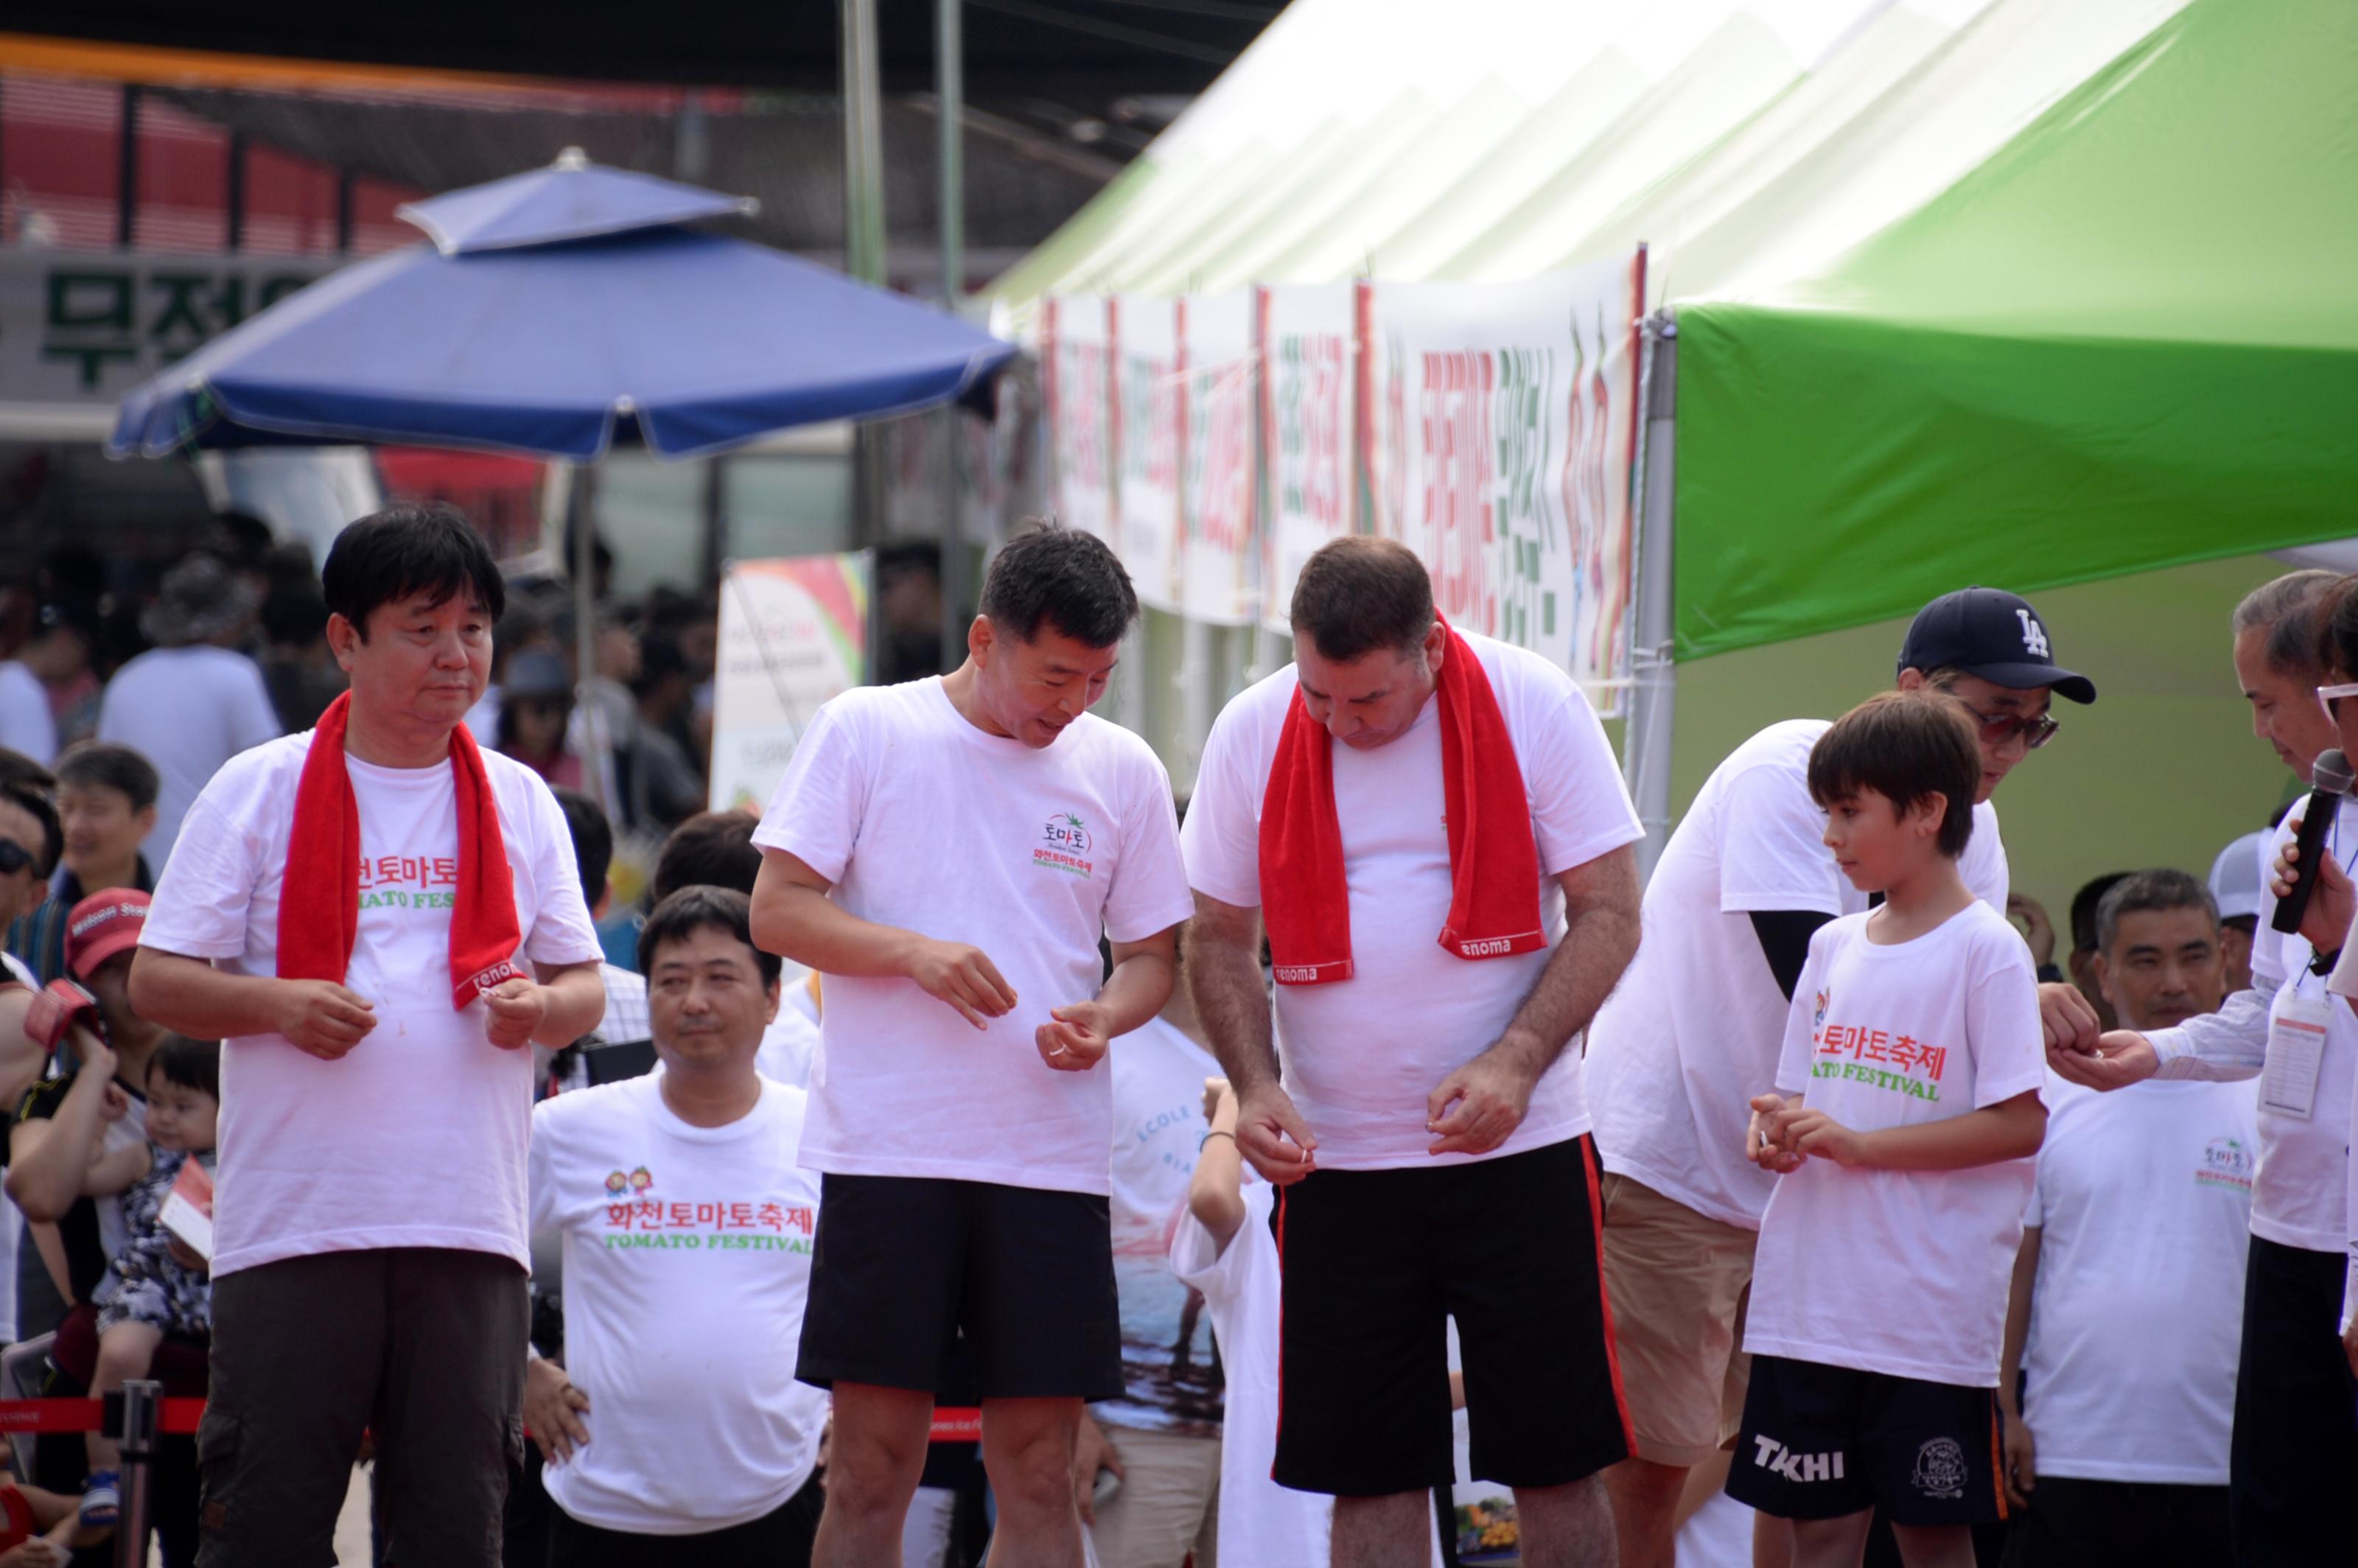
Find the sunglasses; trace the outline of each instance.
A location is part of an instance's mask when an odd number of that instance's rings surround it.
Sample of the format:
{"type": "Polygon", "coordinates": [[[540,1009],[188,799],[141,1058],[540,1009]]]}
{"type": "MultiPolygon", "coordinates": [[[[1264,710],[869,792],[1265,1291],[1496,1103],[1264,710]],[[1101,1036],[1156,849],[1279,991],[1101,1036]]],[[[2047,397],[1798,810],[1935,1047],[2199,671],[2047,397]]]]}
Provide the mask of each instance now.
{"type": "MultiPolygon", "coordinates": [[[[2002,746],[2019,735],[2027,750],[2039,750],[2052,740],[2061,728],[2060,722],[2049,716],[2026,717],[2008,714],[1994,715],[1985,714],[1958,699],[1961,706],[1977,721],[1981,740],[1991,746],[2002,746]]],[[[2358,693],[2358,686],[2350,690],[2358,693]]]]}
{"type": "Polygon", "coordinates": [[[0,876],[11,875],[33,866],[36,860],[35,855],[12,839],[0,838],[0,876]]]}
{"type": "Polygon", "coordinates": [[[2338,703],[2344,697],[2358,696],[2358,682],[2321,686],[2315,688],[2320,708],[2328,719],[2338,723],[2338,703]]]}

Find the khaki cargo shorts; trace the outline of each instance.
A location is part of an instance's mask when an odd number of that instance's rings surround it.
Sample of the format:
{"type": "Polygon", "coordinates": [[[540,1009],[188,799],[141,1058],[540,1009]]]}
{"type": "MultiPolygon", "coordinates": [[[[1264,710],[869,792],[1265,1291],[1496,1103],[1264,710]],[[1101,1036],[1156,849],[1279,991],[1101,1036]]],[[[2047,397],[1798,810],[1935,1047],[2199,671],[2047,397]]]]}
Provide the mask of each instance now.
{"type": "Polygon", "coordinates": [[[1602,1177],[1604,1274],[1638,1456],[1661,1465],[1690,1468],[1733,1441],[1741,1417],[1750,1362],[1740,1346],[1758,1233],[1709,1217],[1633,1180],[1608,1172],[1602,1177]]]}

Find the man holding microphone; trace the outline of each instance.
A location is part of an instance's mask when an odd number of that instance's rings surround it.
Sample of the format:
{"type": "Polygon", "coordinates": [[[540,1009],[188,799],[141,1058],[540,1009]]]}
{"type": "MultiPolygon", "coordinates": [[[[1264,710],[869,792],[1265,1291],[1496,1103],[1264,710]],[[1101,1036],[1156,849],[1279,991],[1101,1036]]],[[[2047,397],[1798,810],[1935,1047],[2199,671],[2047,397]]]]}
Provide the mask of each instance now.
{"type": "MultiPolygon", "coordinates": [[[[2288,816],[2277,839],[2252,952],[2252,988],[2230,995],[2220,1011],[2164,1030],[2108,1032],[2098,1040],[2050,1046],[2050,1062],[2063,1077],[2102,1091],[2152,1078],[2261,1078],[2258,1164],[2254,1184],[2230,1465],[2230,1509],[2237,1563],[2253,1568],[2315,1563],[2319,1542],[2346,1538],[2353,1521],[2345,1487],[2358,1467],[2357,1389],[2339,1339],[2348,1235],[2347,1177],[2353,1080],[2358,1078],[2358,1015],[2328,996],[2325,983],[2358,911],[2347,871],[2358,855],[2358,805],[2345,795],[2325,841],[2314,888],[2298,934],[2277,933],[2273,923],[2278,893],[2289,885],[2285,851],[2300,817],[2288,816]]],[[[2326,747],[2358,748],[2358,703],[2328,697],[2358,664],[2358,596],[2323,572],[2300,572],[2255,589],[2234,613],[2235,667],[2255,715],[2255,730],[2305,776],[2326,747]]]]}

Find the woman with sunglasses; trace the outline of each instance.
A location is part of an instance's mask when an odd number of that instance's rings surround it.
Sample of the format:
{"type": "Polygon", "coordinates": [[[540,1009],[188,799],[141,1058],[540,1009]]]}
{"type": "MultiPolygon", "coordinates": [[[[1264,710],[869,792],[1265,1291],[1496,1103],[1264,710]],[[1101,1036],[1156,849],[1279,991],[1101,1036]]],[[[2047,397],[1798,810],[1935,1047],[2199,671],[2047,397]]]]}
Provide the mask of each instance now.
{"type": "MultiPolygon", "coordinates": [[[[2230,1463],[2230,1513],[2238,1568],[2318,1563],[2319,1542],[2349,1539],[2357,1521],[2347,1483],[2358,1470],[2358,1390],[2340,1333],[2350,1227],[2348,1150],[2358,1077],[2358,1012],[2331,999],[2327,987],[2358,908],[2349,870],[2358,860],[2358,802],[2345,799],[2329,833],[2317,882],[2299,934],[2273,930],[2274,904],[2290,884],[2286,851],[2300,816],[2288,816],[2270,850],[2271,875],[2252,946],[2252,989],[2230,997],[2220,1011],[2165,1030],[2106,1032],[2091,1051],[2050,1050],[2050,1063],[2062,1077],[2102,1090],[2150,1078],[2263,1079],[2230,1463]]],[[[2295,766],[2338,738],[2345,752],[2357,746],[2358,667],[2358,577],[2320,584],[2309,574],[2294,574],[2257,589],[2238,609],[2234,622],[2237,677],[2254,705],[2255,732],[2295,766]]],[[[2337,981],[2358,993],[2358,964],[2337,981]]]]}
{"type": "MultiPolygon", "coordinates": [[[[0,932],[41,903],[64,843],[59,817],[46,793],[27,777],[0,779],[0,932]]],[[[44,1052],[25,1035],[24,1014],[34,995],[35,977],[11,954],[0,951],[0,1095],[9,1106],[43,1074],[44,1052]]]]}

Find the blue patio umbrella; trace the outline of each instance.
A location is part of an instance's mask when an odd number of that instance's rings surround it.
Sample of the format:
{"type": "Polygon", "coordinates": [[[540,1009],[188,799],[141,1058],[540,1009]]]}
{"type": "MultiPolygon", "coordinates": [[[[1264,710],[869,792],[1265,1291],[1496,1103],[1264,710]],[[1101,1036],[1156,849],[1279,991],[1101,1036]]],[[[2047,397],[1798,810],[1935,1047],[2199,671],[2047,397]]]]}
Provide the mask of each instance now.
{"type": "Polygon", "coordinates": [[[951,315],[762,245],[681,225],[747,209],[741,200],[590,163],[570,151],[552,167],[402,208],[433,240],[344,268],[277,304],[142,384],[123,401],[108,449],[118,455],[268,443],[372,441],[497,449],[590,461],[620,439],[678,459],[724,449],[788,426],[903,413],[977,393],[1016,348],[951,315]]]}

